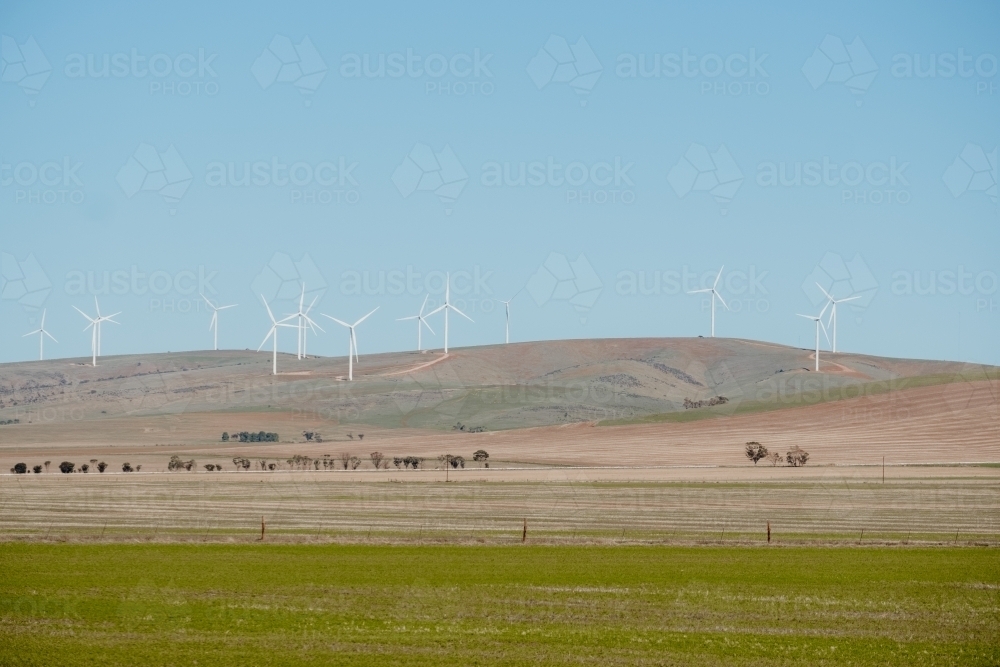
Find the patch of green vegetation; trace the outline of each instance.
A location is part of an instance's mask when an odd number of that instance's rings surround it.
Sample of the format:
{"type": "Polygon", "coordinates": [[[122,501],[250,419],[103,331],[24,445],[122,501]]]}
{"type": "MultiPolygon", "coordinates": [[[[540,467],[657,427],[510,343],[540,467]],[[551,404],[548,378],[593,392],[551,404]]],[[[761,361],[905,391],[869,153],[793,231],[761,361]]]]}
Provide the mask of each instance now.
{"type": "Polygon", "coordinates": [[[905,390],[953,383],[1000,379],[1000,369],[985,369],[977,370],[976,375],[937,374],[863,383],[850,383],[822,388],[808,386],[808,376],[796,376],[806,382],[800,389],[783,396],[781,392],[773,393],[763,400],[743,400],[735,405],[729,404],[684,410],[675,412],[649,414],[630,418],[603,420],[598,422],[598,426],[610,426],[655,423],[682,423],[717,417],[759,413],[775,410],[810,406],[822,403],[868,396],[877,396],[905,390]]]}
{"type": "Polygon", "coordinates": [[[1000,617],[997,613],[1000,561],[992,549],[890,549],[478,546],[89,545],[0,543],[3,580],[0,596],[0,665],[223,665],[470,665],[605,664],[764,665],[813,664],[826,665],[990,665],[1000,663],[1000,617]]]}

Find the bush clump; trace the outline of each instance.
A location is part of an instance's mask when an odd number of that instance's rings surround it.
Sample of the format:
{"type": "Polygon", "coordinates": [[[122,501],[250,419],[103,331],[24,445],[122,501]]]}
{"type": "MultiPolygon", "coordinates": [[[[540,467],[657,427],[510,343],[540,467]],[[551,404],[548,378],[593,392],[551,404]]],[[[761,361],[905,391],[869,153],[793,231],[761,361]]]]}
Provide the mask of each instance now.
{"type": "Polygon", "coordinates": [[[62,473],[66,474],[73,473],[76,465],[72,462],[64,461],[59,464],[59,468],[62,473]]]}

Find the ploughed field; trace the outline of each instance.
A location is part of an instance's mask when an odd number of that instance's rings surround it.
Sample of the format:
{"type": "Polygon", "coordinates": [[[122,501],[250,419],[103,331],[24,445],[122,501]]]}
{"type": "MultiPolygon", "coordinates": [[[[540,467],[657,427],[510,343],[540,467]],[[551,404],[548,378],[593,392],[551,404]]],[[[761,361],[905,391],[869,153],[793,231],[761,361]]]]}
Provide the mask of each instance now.
{"type": "Polygon", "coordinates": [[[465,546],[62,544],[0,543],[3,581],[0,597],[0,664],[9,665],[408,665],[560,665],[564,664],[679,665],[996,665],[1000,657],[1000,562],[993,548],[617,547],[534,546],[465,546]]]}

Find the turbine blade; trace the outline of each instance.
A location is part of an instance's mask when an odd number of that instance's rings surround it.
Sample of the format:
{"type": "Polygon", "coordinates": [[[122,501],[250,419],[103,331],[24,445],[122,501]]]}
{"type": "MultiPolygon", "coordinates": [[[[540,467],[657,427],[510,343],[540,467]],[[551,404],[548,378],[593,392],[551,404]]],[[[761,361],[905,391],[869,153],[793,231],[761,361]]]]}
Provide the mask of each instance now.
{"type": "Polygon", "coordinates": [[[818,318],[822,318],[822,317],[825,313],[827,309],[831,304],[831,302],[827,302],[827,303],[821,311],[818,317],[818,318]]]}
{"type": "Polygon", "coordinates": [[[273,324],[277,322],[276,321],[271,310],[264,297],[261,293],[261,299],[264,304],[268,314],[273,324]]]}
{"type": "Polygon", "coordinates": [[[712,288],[706,288],[708,289],[703,289],[693,290],[686,293],[690,294],[712,292],[713,290],[712,288]]]}
{"type": "Polygon", "coordinates": [[[449,305],[448,307],[450,308],[457,313],[462,316],[469,320],[470,322],[474,322],[471,317],[470,317],[455,307],[456,306],[449,305]]]}
{"type": "Polygon", "coordinates": [[[94,322],[94,319],[87,315],[81,310],[75,306],[72,307],[89,321],[92,323],[94,322]]]}
{"type": "Polygon", "coordinates": [[[797,314],[797,316],[812,320],[813,320],[817,319],[813,316],[806,315],[802,314],[797,314]]]}
{"type": "Polygon", "coordinates": [[[821,319],[817,320],[818,325],[822,328],[824,335],[827,341],[828,345],[830,345],[830,339],[825,325],[823,324],[821,319]]]}
{"type": "Polygon", "coordinates": [[[862,298],[861,295],[856,295],[854,296],[842,299],[836,300],[836,303],[840,303],[850,301],[856,300],[862,298]]]}
{"type": "Polygon", "coordinates": [[[47,336],[52,340],[55,342],[58,342],[50,333],[44,330],[42,330],[42,333],[47,336]]]}
{"type": "Polygon", "coordinates": [[[831,300],[834,300],[832,296],[817,282],[816,285],[827,298],[831,300]]]}
{"type": "Polygon", "coordinates": [[[377,307],[371,311],[361,318],[355,322],[353,326],[355,327],[357,326],[370,316],[380,308],[378,307],[377,307]]]}
{"type": "Polygon", "coordinates": [[[426,315],[425,316],[425,317],[429,317],[438,313],[446,308],[446,304],[443,304],[426,315]]]}
{"type": "Polygon", "coordinates": [[[417,319],[421,319],[422,321],[422,316],[418,315],[413,315],[415,316],[410,316],[401,318],[397,318],[396,322],[397,321],[403,321],[417,319]]]}
{"type": "Polygon", "coordinates": [[[429,294],[425,294],[425,297],[422,303],[419,313],[420,316],[423,316],[425,307],[427,302],[429,298],[429,294]]]}
{"type": "Polygon", "coordinates": [[[218,307],[217,310],[222,310],[237,307],[238,304],[231,304],[233,305],[229,305],[218,307]]]}
{"type": "Polygon", "coordinates": [[[217,310],[216,306],[203,294],[201,294],[201,295],[204,300],[213,310],[217,310]]]}
{"type": "Polygon", "coordinates": [[[273,325],[263,340],[257,351],[259,352],[267,342],[270,337],[276,332],[276,326],[278,325],[273,325]]]}
{"type": "Polygon", "coordinates": [[[718,298],[724,307],[729,311],[729,307],[723,299],[720,294],[713,289],[713,293],[715,297],[719,297],[718,298]]]}
{"type": "Polygon", "coordinates": [[[30,336],[32,335],[42,333],[42,331],[40,330],[37,330],[30,332],[23,335],[21,336],[24,337],[30,336]]]}
{"type": "Polygon", "coordinates": [[[724,264],[722,268],[721,266],[720,269],[716,279],[715,280],[713,284],[713,289],[716,287],[721,277],[724,268],[724,264]]]}
{"type": "Polygon", "coordinates": [[[433,335],[437,335],[434,331],[426,321],[422,318],[420,318],[420,324],[421,324],[427,328],[433,335]]]}
{"type": "Polygon", "coordinates": [[[344,327],[351,328],[351,325],[338,319],[328,315],[324,314],[321,313],[321,315],[339,324],[344,327]]]}

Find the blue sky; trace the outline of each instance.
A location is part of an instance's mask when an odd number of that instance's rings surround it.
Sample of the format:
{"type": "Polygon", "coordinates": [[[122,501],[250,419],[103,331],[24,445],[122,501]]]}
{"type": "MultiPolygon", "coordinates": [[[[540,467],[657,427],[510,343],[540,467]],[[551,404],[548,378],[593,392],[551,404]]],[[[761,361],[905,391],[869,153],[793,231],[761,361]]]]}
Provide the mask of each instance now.
{"type": "MultiPolygon", "coordinates": [[[[260,293],[287,314],[297,280],[304,280],[316,311],[351,320],[381,306],[358,332],[361,353],[407,349],[416,345],[412,324],[394,321],[442,298],[442,273],[452,272],[455,302],[476,321],[452,324],[452,346],[503,342],[503,309],[493,301],[513,295],[511,340],[708,334],[708,301],[684,292],[703,285],[724,265],[720,291],[732,310],[717,312],[717,334],[810,347],[814,330],[796,313],[816,313],[824,306],[814,283],[858,299],[841,307],[837,346],[843,351],[1000,364],[1000,219],[996,192],[1000,99],[1000,4],[847,3],[829,6],[777,3],[764,8],[722,3],[649,4],[509,3],[502,6],[296,3],[4,3],[0,9],[4,72],[0,92],[0,251],[3,261],[0,306],[0,362],[35,358],[35,339],[22,337],[47,310],[46,326],[60,342],[47,345],[47,356],[86,356],[91,342],[74,307],[124,313],[104,332],[104,354],[205,349],[211,345],[208,314],[197,293],[240,306],[222,314],[221,347],[256,348],[269,328],[260,293]]],[[[327,320],[310,352],[344,355],[347,335],[327,320]]]]}

